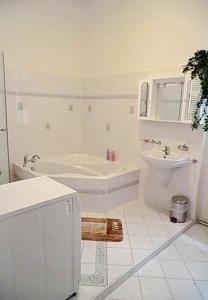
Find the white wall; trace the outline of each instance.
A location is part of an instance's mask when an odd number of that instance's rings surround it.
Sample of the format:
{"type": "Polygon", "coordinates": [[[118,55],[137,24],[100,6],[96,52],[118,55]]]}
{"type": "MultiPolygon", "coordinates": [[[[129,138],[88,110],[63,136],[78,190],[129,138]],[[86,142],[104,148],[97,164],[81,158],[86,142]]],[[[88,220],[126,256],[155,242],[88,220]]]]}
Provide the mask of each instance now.
{"type": "Polygon", "coordinates": [[[30,0],[16,0],[10,1],[0,0],[0,35],[1,47],[5,54],[7,67],[17,69],[24,69],[31,72],[35,72],[86,78],[97,76],[134,72],[153,69],[165,69],[183,65],[194,51],[200,48],[207,48],[208,44],[207,35],[207,16],[208,2],[204,0],[187,0],[179,1],[151,0],[147,1],[139,0],[108,0],[104,1],[94,0],[30,0]]]}
{"type": "Polygon", "coordinates": [[[208,48],[207,30],[208,22],[207,16],[208,4],[207,0],[176,0],[172,1],[160,0],[133,0],[129,1],[123,0],[107,0],[103,1],[95,0],[84,0],[85,8],[85,38],[84,42],[85,48],[84,72],[85,77],[104,76],[123,73],[136,72],[143,70],[160,69],[166,69],[174,67],[179,67],[185,64],[187,60],[197,49],[208,48]]]}
{"type": "Polygon", "coordinates": [[[82,151],[82,99],[80,92],[82,86],[80,80],[71,80],[67,77],[62,77],[35,73],[12,71],[7,72],[7,98],[8,120],[10,162],[18,161],[21,162],[25,153],[38,154],[42,157],[52,156],[78,152],[82,151]]]}
{"type": "Polygon", "coordinates": [[[208,155],[208,137],[207,133],[205,134],[204,135],[204,141],[203,158],[202,162],[200,178],[199,186],[198,201],[199,199],[198,216],[201,220],[208,222],[208,158],[207,153],[208,155]]]}
{"type": "Polygon", "coordinates": [[[24,70],[31,72],[43,73],[73,77],[82,77],[83,46],[82,41],[82,0],[28,0],[14,0],[12,1],[0,0],[0,38],[1,44],[0,48],[5,52],[6,63],[6,67],[11,69],[24,70]]]}

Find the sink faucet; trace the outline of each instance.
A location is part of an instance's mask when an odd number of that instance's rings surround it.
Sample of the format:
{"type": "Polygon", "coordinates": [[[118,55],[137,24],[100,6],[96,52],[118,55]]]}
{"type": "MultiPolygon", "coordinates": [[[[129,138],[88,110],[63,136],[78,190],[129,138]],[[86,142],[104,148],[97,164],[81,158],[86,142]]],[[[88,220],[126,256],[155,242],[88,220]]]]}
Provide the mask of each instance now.
{"type": "Polygon", "coordinates": [[[170,153],[170,147],[168,146],[164,146],[164,149],[161,151],[163,151],[165,155],[169,155],[170,153]]]}
{"type": "Polygon", "coordinates": [[[26,154],[25,156],[24,154],[23,167],[26,167],[28,162],[30,162],[35,163],[39,158],[40,160],[40,156],[36,154],[31,157],[31,159],[28,159],[28,155],[30,154],[26,154]]]}

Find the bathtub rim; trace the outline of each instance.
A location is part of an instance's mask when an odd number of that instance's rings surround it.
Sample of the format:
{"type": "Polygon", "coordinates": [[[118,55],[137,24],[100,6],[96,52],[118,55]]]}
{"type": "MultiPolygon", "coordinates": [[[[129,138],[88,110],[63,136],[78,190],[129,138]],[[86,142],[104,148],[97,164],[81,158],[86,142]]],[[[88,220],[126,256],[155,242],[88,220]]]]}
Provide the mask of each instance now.
{"type": "MultiPolygon", "coordinates": [[[[13,170],[17,167],[29,173],[35,177],[46,176],[51,178],[55,177],[60,178],[65,178],[80,179],[84,179],[105,180],[114,178],[118,176],[127,174],[130,172],[139,172],[140,174],[140,169],[121,162],[115,162],[126,167],[126,169],[122,171],[118,170],[115,171],[107,175],[85,175],[77,173],[62,173],[58,174],[50,173],[43,173],[30,170],[33,166],[32,162],[29,166],[25,167],[20,163],[18,162],[13,162],[12,164],[13,170]]],[[[57,162],[58,161],[42,159],[40,162],[58,163],[65,166],[70,166],[70,163],[66,164],[57,162]]],[[[71,165],[75,165],[75,163],[71,165]]],[[[112,163],[114,162],[109,162],[112,163]]]]}

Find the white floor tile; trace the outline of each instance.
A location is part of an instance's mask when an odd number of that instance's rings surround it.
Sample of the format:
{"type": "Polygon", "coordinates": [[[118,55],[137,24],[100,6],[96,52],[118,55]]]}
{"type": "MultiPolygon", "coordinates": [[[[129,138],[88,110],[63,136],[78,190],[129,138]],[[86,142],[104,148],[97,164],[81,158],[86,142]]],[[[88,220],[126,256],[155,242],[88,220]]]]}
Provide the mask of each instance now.
{"type": "Polygon", "coordinates": [[[189,270],[194,280],[208,280],[208,262],[203,262],[187,261],[186,263],[187,267],[189,270]]]}
{"type": "Polygon", "coordinates": [[[134,264],[135,264],[141,261],[146,257],[152,252],[152,250],[148,250],[136,249],[132,249],[132,254],[134,262],[134,264]]]}
{"type": "Polygon", "coordinates": [[[161,265],[165,275],[168,278],[188,279],[191,279],[191,276],[188,271],[186,267],[186,266],[183,261],[169,260],[160,260],[161,265]]]}
{"type": "Polygon", "coordinates": [[[159,247],[166,242],[169,238],[169,236],[156,235],[152,235],[150,236],[154,246],[154,248],[158,248],[159,247]]]}
{"type": "Polygon", "coordinates": [[[169,246],[160,253],[159,256],[160,259],[177,260],[181,260],[181,258],[176,248],[172,243],[170,246],[169,246]]]}
{"type": "Polygon", "coordinates": [[[133,263],[132,257],[130,249],[122,249],[112,248],[108,248],[107,251],[107,256],[108,264],[119,265],[132,265],[133,263]]]}
{"type": "Polygon", "coordinates": [[[88,300],[99,292],[101,292],[103,288],[99,287],[89,286],[80,286],[78,292],[78,294],[76,296],[76,300],[88,300]]]}
{"type": "Polygon", "coordinates": [[[183,223],[183,225],[176,223],[177,224],[173,223],[169,223],[171,224],[165,224],[166,227],[170,235],[171,233],[171,235],[175,234],[181,230],[185,225],[183,223]]]}
{"type": "Polygon", "coordinates": [[[208,281],[195,281],[196,284],[198,288],[201,293],[202,297],[203,295],[204,300],[208,300],[208,281]]]}
{"type": "Polygon", "coordinates": [[[206,226],[204,226],[200,224],[196,224],[190,228],[187,232],[189,234],[196,237],[198,236],[202,236],[204,235],[208,237],[208,231],[206,230],[206,226]]]}
{"type": "Polygon", "coordinates": [[[93,264],[95,263],[96,251],[96,247],[83,247],[82,257],[81,259],[82,263],[93,263],[93,264]]]}
{"type": "Polygon", "coordinates": [[[155,258],[150,261],[143,267],[137,272],[138,276],[147,277],[160,277],[160,278],[164,277],[164,275],[161,267],[159,262],[157,258],[155,258]]]}
{"type": "Polygon", "coordinates": [[[146,215],[144,215],[144,219],[147,225],[148,224],[154,224],[152,225],[157,224],[164,224],[163,220],[160,218],[159,213],[158,216],[146,215]]]}
{"type": "Polygon", "coordinates": [[[84,240],[83,243],[83,247],[96,247],[96,241],[89,241],[91,240],[87,241],[89,240],[84,240]]]}
{"type": "Polygon", "coordinates": [[[126,266],[112,265],[108,265],[108,282],[110,282],[114,280],[119,277],[126,272],[131,268],[132,268],[132,264],[131,266],[126,266]]]}
{"type": "Polygon", "coordinates": [[[148,231],[146,225],[144,224],[127,224],[127,228],[129,236],[130,235],[148,235],[148,231]]]}
{"type": "Polygon", "coordinates": [[[168,235],[169,233],[166,227],[166,225],[160,224],[147,224],[148,232],[149,230],[150,235],[160,235],[165,236],[163,235],[168,235]]]}
{"type": "Polygon", "coordinates": [[[169,225],[170,221],[170,217],[169,212],[164,213],[163,211],[161,214],[160,212],[160,216],[164,223],[168,223],[169,225]]]}
{"type": "Polygon", "coordinates": [[[177,245],[177,249],[179,253],[184,260],[201,261],[205,261],[205,259],[203,255],[202,255],[200,251],[196,246],[192,245],[185,245],[187,246],[181,245],[177,245]]]}
{"type": "Polygon", "coordinates": [[[166,280],[162,278],[150,278],[140,277],[139,279],[140,281],[143,298],[143,300],[155,300],[157,299],[168,300],[172,299],[166,280]]]}
{"type": "Polygon", "coordinates": [[[199,233],[198,236],[195,232],[194,234],[190,234],[190,235],[195,242],[196,244],[201,243],[208,244],[208,235],[205,233],[199,233]]]}
{"type": "Polygon", "coordinates": [[[194,282],[195,281],[190,280],[176,279],[168,279],[168,283],[172,294],[174,299],[175,300],[203,300],[203,299],[198,290],[194,282]]]}
{"type": "Polygon", "coordinates": [[[124,208],[124,212],[125,216],[127,215],[131,215],[135,216],[136,214],[139,215],[141,214],[141,209],[140,211],[139,207],[135,206],[125,206],[124,208]]]}
{"type": "MultiPolygon", "coordinates": [[[[124,209],[121,205],[121,207],[118,207],[108,211],[107,213],[107,217],[108,216],[116,218],[120,216],[124,216],[124,209]]],[[[125,205],[124,206],[125,208],[125,205]]]]}
{"type": "Polygon", "coordinates": [[[107,242],[107,247],[110,248],[128,248],[129,250],[130,246],[128,235],[124,234],[126,235],[123,235],[123,240],[119,242],[107,242]]]}
{"type": "Polygon", "coordinates": [[[122,223],[123,234],[127,235],[128,233],[127,228],[127,224],[126,223],[122,223]]]}
{"type": "Polygon", "coordinates": [[[131,248],[146,249],[154,249],[153,244],[149,236],[150,235],[129,235],[129,237],[131,248]]]}
{"type": "Polygon", "coordinates": [[[126,223],[132,223],[145,224],[145,223],[144,219],[142,215],[137,213],[135,214],[130,213],[125,215],[126,221],[126,223]]]}
{"type": "Polygon", "coordinates": [[[95,273],[95,264],[86,264],[82,263],[81,266],[81,274],[85,274],[90,275],[95,273]]]}
{"type": "Polygon", "coordinates": [[[207,262],[208,260],[208,243],[206,244],[207,243],[197,242],[196,243],[197,248],[198,248],[205,259],[207,262]]]}
{"type": "Polygon", "coordinates": [[[113,294],[112,299],[133,300],[142,300],[142,296],[138,279],[137,277],[131,277],[112,293],[113,294]]]}
{"type": "Polygon", "coordinates": [[[195,243],[193,239],[185,233],[183,234],[178,238],[177,239],[175,242],[176,245],[194,245],[195,243]]]}

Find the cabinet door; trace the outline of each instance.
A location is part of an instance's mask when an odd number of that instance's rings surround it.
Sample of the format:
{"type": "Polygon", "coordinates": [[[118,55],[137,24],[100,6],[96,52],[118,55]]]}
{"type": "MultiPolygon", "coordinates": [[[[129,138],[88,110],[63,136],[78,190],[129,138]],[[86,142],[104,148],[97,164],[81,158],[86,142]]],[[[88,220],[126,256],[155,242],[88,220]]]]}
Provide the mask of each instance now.
{"type": "Polygon", "coordinates": [[[184,90],[184,98],[183,113],[184,119],[185,121],[189,121],[191,122],[193,118],[193,114],[196,107],[197,102],[200,100],[201,94],[201,84],[199,78],[196,78],[192,79],[187,76],[185,81],[184,90]]]}
{"type": "Polygon", "coordinates": [[[72,224],[71,209],[71,200],[67,201],[63,201],[48,206],[44,208],[44,216],[46,260],[46,276],[47,300],[64,300],[70,296],[73,292],[73,239],[71,233],[72,224]]]}
{"type": "Polygon", "coordinates": [[[44,268],[44,260],[45,256],[44,249],[44,237],[42,229],[43,228],[42,223],[41,209],[37,209],[27,213],[16,216],[8,221],[10,240],[10,246],[12,258],[12,270],[14,278],[15,284],[16,297],[10,299],[21,300],[45,300],[45,284],[44,279],[45,275],[44,268]]]}
{"type": "Polygon", "coordinates": [[[11,300],[15,299],[14,278],[13,273],[11,256],[10,247],[10,243],[8,226],[8,222],[6,221],[1,221],[0,224],[0,239],[1,243],[0,248],[0,299],[3,300],[11,300]]]}

